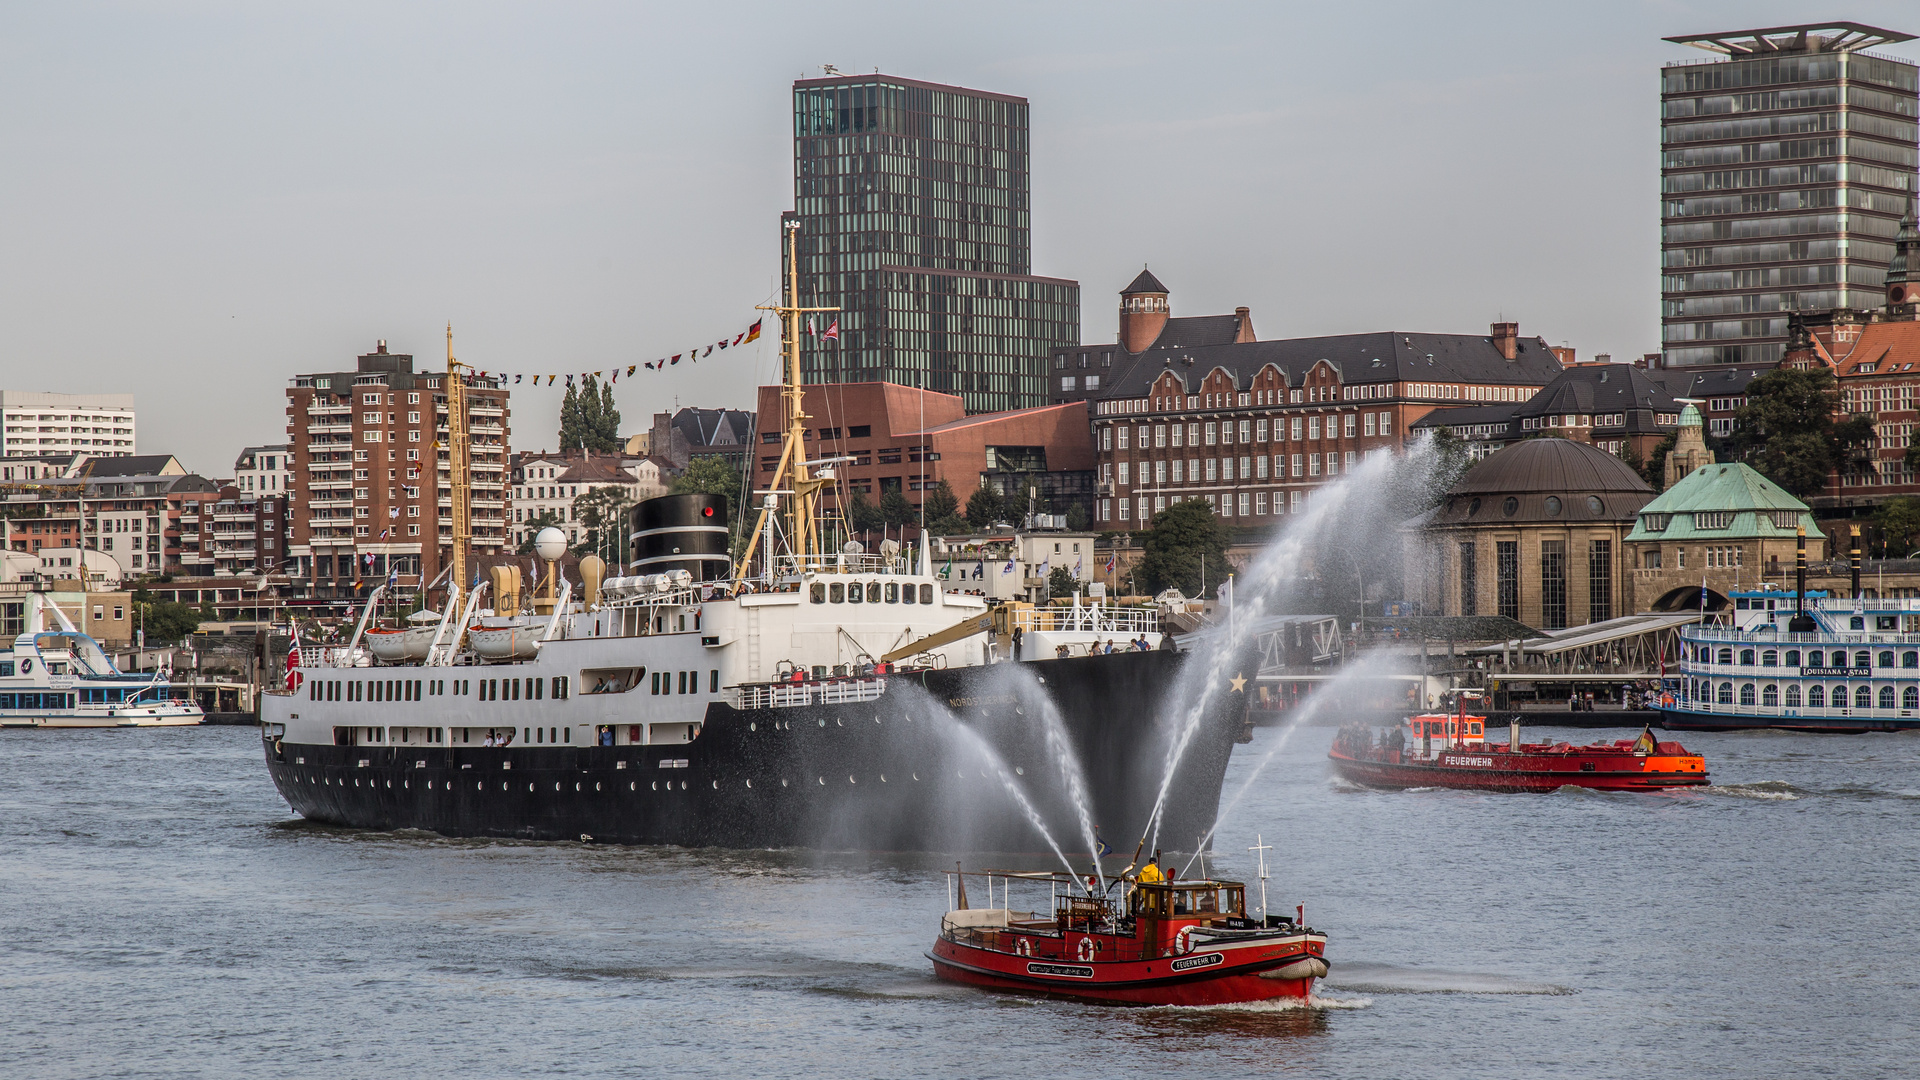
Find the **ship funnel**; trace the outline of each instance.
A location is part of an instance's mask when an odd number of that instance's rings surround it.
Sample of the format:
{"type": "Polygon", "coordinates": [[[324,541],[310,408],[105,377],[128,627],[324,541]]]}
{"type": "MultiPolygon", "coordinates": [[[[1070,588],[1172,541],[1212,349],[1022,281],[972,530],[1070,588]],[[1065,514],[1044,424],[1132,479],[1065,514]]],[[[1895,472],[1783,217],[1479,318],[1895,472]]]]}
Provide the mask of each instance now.
{"type": "Polygon", "coordinates": [[[503,616],[510,616],[519,613],[519,596],[521,585],[521,571],[517,565],[495,565],[490,571],[495,598],[494,605],[496,613],[503,616]]]}
{"type": "Polygon", "coordinates": [[[1860,574],[1861,566],[1860,529],[1857,524],[1850,527],[1851,541],[1850,559],[1851,597],[1857,600],[1861,598],[1860,574]]]}
{"type": "Polygon", "coordinates": [[[1806,575],[1806,538],[1805,527],[1798,529],[1796,559],[1796,599],[1795,614],[1789,622],[1789,632],[1794,633],[1810,633],[1816,630],[1816,621],[1805,613],[1806,575]]]}
{"type": "Polygon", "coordinates": [[[1520,731],[1521,725],[1518,718],[1511,718],[1509,725],[1509,753],[1518,753],[1521,745],[1520,731]]]}

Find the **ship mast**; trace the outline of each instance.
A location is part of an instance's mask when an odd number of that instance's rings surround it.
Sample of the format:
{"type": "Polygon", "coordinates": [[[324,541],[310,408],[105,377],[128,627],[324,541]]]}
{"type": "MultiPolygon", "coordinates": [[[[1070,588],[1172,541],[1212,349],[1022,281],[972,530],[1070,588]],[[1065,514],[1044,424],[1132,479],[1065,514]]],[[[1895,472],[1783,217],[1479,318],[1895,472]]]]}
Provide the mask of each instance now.
{"type": "MultiPolygon", "coordinates": [[[[767,496],[748,544],[735,570],[736,580],[745,577],[779,494],[790,494],[788,509],[788,539],[793,555],[808,566],[821,554],[817,503],[819,490],[828,481],[810,477],[805,451],[806,422],[810,417],[804,411],[804,390],[800,352],[801,316],[806,313],[839,311],[837,307],[801,307],[798,289],[797,234],[801,226],[797,219],[782,222],[786,235],[787,286],[785,304],[758,307],[775,313],[781,318],[784,437],[782,453],[773,478],[761,494],[767,496]]],[[[772,579],[774,551],[763,552],[768,571],[767,578],[772,579]]]]}
{"type": "Polygon", "coordinates": [[[463,366],[453,356],[451,323],[447,327],[447,391],[449,474],[451,490],[452,548],[450,561],[453,591],[449,594],[449,606],[456,592],[467,587],[466,558],[471,539],[470,496],[468,481],[469,444],[464,396],[464,380],[459,369],[463,366]]]}

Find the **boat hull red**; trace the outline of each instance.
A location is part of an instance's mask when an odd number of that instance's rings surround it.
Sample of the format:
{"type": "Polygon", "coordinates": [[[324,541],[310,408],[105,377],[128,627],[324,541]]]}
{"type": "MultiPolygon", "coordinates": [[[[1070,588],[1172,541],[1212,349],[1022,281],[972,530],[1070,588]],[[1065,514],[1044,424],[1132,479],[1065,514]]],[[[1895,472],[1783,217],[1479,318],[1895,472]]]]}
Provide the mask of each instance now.
{"type": "Polygon", "coordinates": [[[1657,791],[1708,784],[1704,766],[1694,767],[1698,757],[1669,760],[1614,752],[1535,754],[1512,754],[1473,750],[1439,754],[1431,760],[1390,761],[1358,758],[1344,754],[1337,748],[1328,756],[1337,774],[1351,782],[1369,787],[1393,789],[1436,787],[1516,793],[1551,792],[1567,785],[1603,791],[1657,791]]]}
{"type": "Polygon", "coordinates": [[[1314,977],[1325,973],[1324,936],[1308,934],[1268,940],[1237,949],[1207,949],[1144,960],[1109,961],[1013,954],[970,946],[941,938],[928,954],[937,976],[948,981],[997,990],[1070,998],[1108,1004],[1205,1006],[1284,999],[1306,1002],[1314,977]],[[1297,974],[1304,968],[1314,974],[1297,974]]]}

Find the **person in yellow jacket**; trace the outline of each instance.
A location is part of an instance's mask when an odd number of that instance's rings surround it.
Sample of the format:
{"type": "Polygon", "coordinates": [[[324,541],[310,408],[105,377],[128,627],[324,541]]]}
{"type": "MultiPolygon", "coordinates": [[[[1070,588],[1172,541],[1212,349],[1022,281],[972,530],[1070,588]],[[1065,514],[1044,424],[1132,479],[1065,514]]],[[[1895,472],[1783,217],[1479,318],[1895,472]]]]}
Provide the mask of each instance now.
{"type": "Polygon", "coordinates": [[[1158,864],[1159,853],[1156,851],[1146,864],[1140,869],[1136,880],[1141,884],[1160,884],[1165,882],[1165,876],[1158,864]]]}

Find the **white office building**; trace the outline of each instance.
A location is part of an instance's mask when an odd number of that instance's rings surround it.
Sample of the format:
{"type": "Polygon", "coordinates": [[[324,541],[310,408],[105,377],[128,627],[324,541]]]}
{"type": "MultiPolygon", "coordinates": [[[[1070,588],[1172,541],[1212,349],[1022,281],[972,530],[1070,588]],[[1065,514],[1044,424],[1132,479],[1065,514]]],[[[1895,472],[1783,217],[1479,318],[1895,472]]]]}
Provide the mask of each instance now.
{"type": "Polygon", "coordinates": [[[0,390],[0,458],[70,453],[80,453],[95,456],[130,456],[136,453],[134,397],[129,394],[67,394],[8,390],[0,390]]]}

